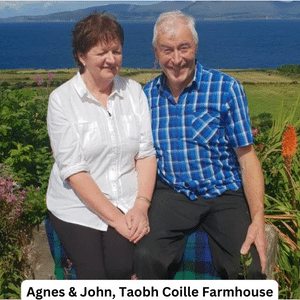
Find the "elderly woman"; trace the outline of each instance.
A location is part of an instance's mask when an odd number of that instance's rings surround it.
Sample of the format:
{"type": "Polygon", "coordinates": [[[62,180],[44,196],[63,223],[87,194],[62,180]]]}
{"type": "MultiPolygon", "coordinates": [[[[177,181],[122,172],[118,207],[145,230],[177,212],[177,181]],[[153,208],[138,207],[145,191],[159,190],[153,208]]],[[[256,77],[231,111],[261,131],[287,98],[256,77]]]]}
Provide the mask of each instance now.
{"type": "Polygon", "coordinates": [[[134,81],[117,76],[122,64],[123,30],[113,17],[107,14],[95,13],[80,21],[75,27],[72,44],[74,56],[80,71],[70,80],[52,92],[50,96],[48,110],[48,130],[55,161],[51,174],[47,194],[47,205],[50,219],[68,256],[72,262],[78,279],[129,279],[132,274],[132,261],[134,244],[150,231],[147,214],[154,188],[156,169],[156,160],[153,146],[148,107],[146,97],[140,85],[134,81]]]}

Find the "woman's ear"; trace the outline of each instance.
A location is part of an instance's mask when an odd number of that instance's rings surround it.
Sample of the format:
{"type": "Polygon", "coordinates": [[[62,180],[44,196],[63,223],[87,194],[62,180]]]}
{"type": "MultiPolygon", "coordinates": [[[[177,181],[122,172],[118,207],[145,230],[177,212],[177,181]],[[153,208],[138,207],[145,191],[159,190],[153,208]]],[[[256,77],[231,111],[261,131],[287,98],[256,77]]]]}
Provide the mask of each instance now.
{"type": "Polygon", "coordinates": [[[85,66],[86,65],[85,56],[83,53],[79,53],[78,51],[77,56],[82,65],[85,66]]]}

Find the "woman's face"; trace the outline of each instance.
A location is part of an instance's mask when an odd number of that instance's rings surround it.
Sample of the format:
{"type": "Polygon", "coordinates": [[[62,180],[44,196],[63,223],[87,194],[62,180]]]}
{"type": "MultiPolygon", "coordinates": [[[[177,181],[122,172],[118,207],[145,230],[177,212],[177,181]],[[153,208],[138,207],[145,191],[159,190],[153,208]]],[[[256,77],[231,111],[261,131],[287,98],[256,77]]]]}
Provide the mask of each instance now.
{"type": "Polygon", "coordinates": [[[122,61],[122,46],[120,41],[116,40],[108,44],[99,42],[96,46],[92,47],[86,54],[79,53],[78,57],[84,67],[84,73],[89,73],[96,81],[101,80],[112,80],[118,73],[121,67],[122,61]]]}

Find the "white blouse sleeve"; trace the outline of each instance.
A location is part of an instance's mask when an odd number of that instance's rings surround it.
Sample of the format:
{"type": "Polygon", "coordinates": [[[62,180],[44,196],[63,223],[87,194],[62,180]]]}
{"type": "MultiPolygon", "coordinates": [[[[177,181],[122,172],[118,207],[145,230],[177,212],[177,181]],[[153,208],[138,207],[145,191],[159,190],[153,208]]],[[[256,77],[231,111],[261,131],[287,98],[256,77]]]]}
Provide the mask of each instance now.
{"type": "Polygon", "coordinates": [[[139,86],[139,102],[140,100],[139,106],[140,110],[139,108],[140,115],[139,113],[140,125],[140,143],[139,150],[138,154],[136,158],[139,159],[144,158],[150,156],[156,156],[155,150],[153,146],[153,142],[151,126],[150,114],[147,99],[145,94],[140,85],[139,86]]]}
{"type": "Polygon", "coordinates": [[[70,176],[82,171],[90,172],[88,164],[85,161],[83,155],[78,134],[70,122],[64,109],[58,94],[54,92],[50,95],[49,100],[47,118],[47,124],[48,132],[55,161],[58,166],[60,173],[60,178],[64,181],[70,176]]]}

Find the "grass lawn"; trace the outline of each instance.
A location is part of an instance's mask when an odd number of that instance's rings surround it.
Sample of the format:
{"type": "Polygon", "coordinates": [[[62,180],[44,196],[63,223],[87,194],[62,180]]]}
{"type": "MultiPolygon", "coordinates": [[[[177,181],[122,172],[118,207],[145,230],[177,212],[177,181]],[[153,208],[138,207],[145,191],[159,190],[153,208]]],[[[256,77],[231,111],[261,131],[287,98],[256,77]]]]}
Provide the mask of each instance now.
{"type": "MultiPolygon", "coordinates": [[[[300,76],[293,76],[291,77],[281,73],[277,70],[224,70],[224,72],[233,76],[239,80],[243,85],[247,94],[250,116],[255,116],[264,112],[272,114],[274,118],[283,111],[284,112],[289,113],[294,110],[298,99],[300,98],[300,76]]],[[[299,113],[295,115],[295,119],[300,117],[299,113]]],[[[300,112],[300,100],[298,104],[300,112]]]]}
{"type": "MultiPolygon", "coordinates": [[[[297,102],[300,96],[300,84],[272,84],[268,85],[260,84],[253,85],[243,84],[248,98],[248,101],[250,116],[255,116],[263,112],[267,112],[272,114],[275,119],[282,111],[287,114],[293,111],[297,102]]],[[[300,114],[295,113],[295,120],[300,118],[300,114]]],[[[300,102],[298,101],[298,111],[300,111],[300,102]]]]}

